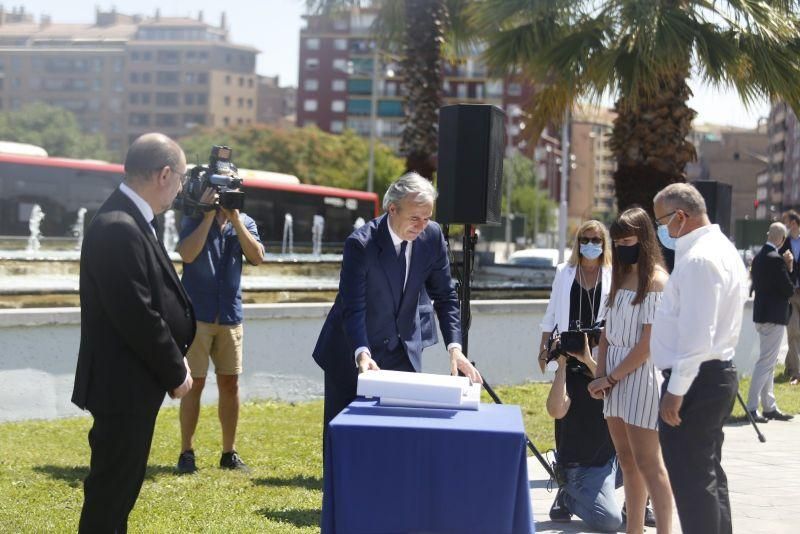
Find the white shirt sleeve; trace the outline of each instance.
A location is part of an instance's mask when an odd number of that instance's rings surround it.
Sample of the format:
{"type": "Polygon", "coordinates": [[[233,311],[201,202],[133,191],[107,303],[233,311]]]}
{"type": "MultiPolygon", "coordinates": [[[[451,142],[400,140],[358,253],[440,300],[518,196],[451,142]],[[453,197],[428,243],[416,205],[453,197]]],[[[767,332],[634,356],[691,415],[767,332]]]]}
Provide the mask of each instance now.
{"type": "Polygon", "coordinates": [[[704,362],[711,353],[716,330],[723,282],[721,273],[712,262],[701,259],[695,259],[683,266],[680,279],[675,281],[679,284],[679,312],[674,334],[677,338],[676,349],[677,359],[673,367],[667,390],[672,394],[682,396],[687,392],[699,371],[700,364],[704,362]]]}

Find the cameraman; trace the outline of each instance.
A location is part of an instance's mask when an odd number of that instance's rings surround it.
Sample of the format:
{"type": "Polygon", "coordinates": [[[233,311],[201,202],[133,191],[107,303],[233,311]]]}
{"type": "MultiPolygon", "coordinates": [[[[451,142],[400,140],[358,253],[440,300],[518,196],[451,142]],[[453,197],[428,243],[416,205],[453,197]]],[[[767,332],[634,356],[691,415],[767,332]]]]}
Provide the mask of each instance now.
{"type": "Polygon", "coordinates": [[[241,287],[242,261],[243,255],[252,266],[263,263],[264,250],[254,220],[235,209],[227,209],[220,206],[217,192],[212,188],[206,188],[199,202],[210,207],[201,217],[183,217],[181,226],[180,239],[177,250],[184,262],[182,281],[193,303],[197,319],[197,335],[187,355],[194,382],[192,392],[181,400],[180,417],[182,447],[176,470],[183,474],[197,471],[193,446],[193,440],[199,416],[200,399],[209,365],[209,356],[214,363],[219,394],[218,413],[222,429],[222,453],[219,467],[247,471],[247,467],[235,450],[235,438],[240,406],[238,376],[242,371],[242,357],[243,317],[241,287]]]}
{"type": "Polygon", "coordinates": [[[592,369],[597,366],[588,349],[582,354],[573,354],[569,357],[558,356],[558,368],[547,399],[547,411],[555,420],[555,436],[557,455],[557,473],[560,487],[550,512],[551,521],[569,521],[573,513],[581,518],[591,530],[606,531],[618,531],[623,521],[621,510],[615,496],[617,469],[614,449],[603,414],[603,401],[591,398],[587,386],[593,379],[592,369]]]}

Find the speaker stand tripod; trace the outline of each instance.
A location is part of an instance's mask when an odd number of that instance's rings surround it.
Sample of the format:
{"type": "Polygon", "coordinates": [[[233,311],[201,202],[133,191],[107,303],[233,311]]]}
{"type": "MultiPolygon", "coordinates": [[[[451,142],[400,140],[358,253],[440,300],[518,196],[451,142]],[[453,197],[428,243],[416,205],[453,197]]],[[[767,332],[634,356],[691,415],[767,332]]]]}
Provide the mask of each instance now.
{"type": "MultiPolygon", "coordinates": [[[[457,276],[458,281],[457,288],[460,300],[461,310],[462,351],[468,358],[469,332],[471,325],[471,310],[470,306],[472,277],[477,239],[476,226],[465,223],[463,241],[463,266],[461,272],[461,276],[457,276]]],[[[555,473],[550,465],[535,446],[526,433],[525,438],[527,447],[534,455],[551,478],[556,479],[555,473]]],[[[487,381],[485,375],[481,373],[483,380],[483,387],[496,404],[504,404],[500,398],[487,381]]],[[[445,239],[449,250],[449,225],[442,225],[445,239]]],[[[472,365],[477,367],[475,361],[471,361],[472,365]]]]}

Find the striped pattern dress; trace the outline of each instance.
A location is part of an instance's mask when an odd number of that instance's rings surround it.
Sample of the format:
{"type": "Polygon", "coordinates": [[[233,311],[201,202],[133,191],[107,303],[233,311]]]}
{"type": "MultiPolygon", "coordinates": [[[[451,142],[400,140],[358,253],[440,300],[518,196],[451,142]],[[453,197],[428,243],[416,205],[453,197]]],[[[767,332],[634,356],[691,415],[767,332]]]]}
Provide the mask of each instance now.
{"type": "MultiPolygon", "coordinates": [[[[657,428],[661,382],[664,381],[649,357],[640,367],[620,380],[611,390],[604,402],[604,417],[620,417],[627,424],[654,430],[657,428]]],[[[652,324],[655,316],[656,309],[662,298],[662,292],[649,292],[641,304],[633,305],[636,294],[635,290],[619,289],[616,294],[614,305],[607,312],[605,333],[609,344],[606,359],[606,374],[611,374],[639,341],[644,324],[652,324]]]]}

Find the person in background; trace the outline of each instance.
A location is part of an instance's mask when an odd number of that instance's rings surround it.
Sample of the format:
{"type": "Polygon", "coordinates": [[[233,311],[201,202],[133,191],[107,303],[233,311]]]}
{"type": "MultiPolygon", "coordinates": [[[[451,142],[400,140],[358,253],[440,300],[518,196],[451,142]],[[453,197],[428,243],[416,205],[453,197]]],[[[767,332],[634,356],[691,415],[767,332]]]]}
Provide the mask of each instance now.
{"type": "Polygon", "coordinates": [[[212,187],[203,192],[200,202],[209,208],[197,217],[184,217],[181,222],[180,240],[176,249],[184,263],[182,280],[194,304],[197,317],[197,335],[187,355],[194,382],[193,390],[180,401],[181,448],[176,469],[182,475],[197,471],[194,447],[194,437],[199,418],[201,397],[209,366],[209,359],[213,360],[219,396],[218,413],[222,431],[222,449],[219,466],[224,469],[247,471],[248,467],[236,451],[235,442],[240,407],[239,378],[243,368],[243,314],[241,284],[244,259],[253,266],[263,263],[264,251],[254,219],[236,209],[227,209],[219,205],[218,196],[212,187]]]}
{"type": "Polygon", "coordinates": [[[788,250],[782,255],[778,252],[787,236],[787,230],[783,223],[775,222],[770,225],[767,235],[767,241],[753,260],[751,271],[752,284],[751,291],[755,292],[753,307],[753,321],[759,335],[760,355],[754,366],[748,397],[747,408],[756,422],[765,423],[772,419],[785,421],[793,419],[791,415],[785,414],[778,409],[773,389],[774,371],[785,327],[790,317],[790,299],[794,293],[794,289],[790,274],[794,267],[793,257],[788,250]],[[757,411],[760,399],[763,416],[757,411]]]}
{"type": "Polygon", "coordinates": [[[788,210],[783,217],[783,221],[787,228],[789,235],[778,251],[783,256],[791,255],[792,268],[789,273],[793,284],[793,294],[789,300],[791,312],[786,328],[788,341],[788,349],[785,359],[785,374],[791,385],[800,385],[800,215],[794,210],[788,210]]]}

